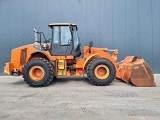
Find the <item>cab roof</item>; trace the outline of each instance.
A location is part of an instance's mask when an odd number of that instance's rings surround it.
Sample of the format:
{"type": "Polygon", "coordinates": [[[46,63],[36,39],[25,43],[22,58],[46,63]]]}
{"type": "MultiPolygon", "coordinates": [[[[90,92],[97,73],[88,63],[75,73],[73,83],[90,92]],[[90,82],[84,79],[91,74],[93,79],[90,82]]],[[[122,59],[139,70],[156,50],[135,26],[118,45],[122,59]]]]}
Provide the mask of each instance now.
{"type": "Polygon", "coordinates": [[[49,27],[56,26],[67,26],[72,25],[76,26],[76,24],[74,23],[52,23],[48,25],[49,27]]]}

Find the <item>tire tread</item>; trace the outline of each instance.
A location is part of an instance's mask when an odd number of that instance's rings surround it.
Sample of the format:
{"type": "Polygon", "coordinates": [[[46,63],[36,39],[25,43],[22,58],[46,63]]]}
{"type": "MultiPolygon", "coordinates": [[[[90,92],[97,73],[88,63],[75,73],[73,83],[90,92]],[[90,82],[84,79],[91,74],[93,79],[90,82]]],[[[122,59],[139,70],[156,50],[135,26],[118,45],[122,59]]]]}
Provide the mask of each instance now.
{"type": "Polygon", "coordinates": [[[108,59],[100,57],[97,57],[94,59],[88,64],[87,69],[87,74],[89,81],[93,84],[97,86],[104,86],[108,85],[114,80],[116,72],[115,69],[114,65],[108,60],[108,59]],[[113,65],[112,67],[112,71],[114,71],[110,74],[113,74],[110,79],[105,82],[106,83],[95,82],[95,81],[92,76],[94,75],[90,73],[92,72],[89,71],[93,71],[91,69],[92,64],[93,65],[98,61],[106,61],[107,59],[108,62],[108,63],[113,65]]]}
{"type": "Polygon", "coordinates": [[[47,60],[43,58],[35,58],[31,59],[28,63],[26,63],[23,69],[23,72],[22,72],[24,80],[26,83],[27,84],[32,87],[45,87],[50,84],[54,76],[54,72],[53,65],[47,60]],[[28,74],[26,73],[30,71],[27,71],[27,67],[32,64],[37,63],[38,62],[42,62],[44,66],[47,65],[47,67],[49,70],[49,77],[48,75],[49,79],[47,79],[40,84],[34,84],[28,79],[26,78],[29,76],[25,76],[28,74]]]}

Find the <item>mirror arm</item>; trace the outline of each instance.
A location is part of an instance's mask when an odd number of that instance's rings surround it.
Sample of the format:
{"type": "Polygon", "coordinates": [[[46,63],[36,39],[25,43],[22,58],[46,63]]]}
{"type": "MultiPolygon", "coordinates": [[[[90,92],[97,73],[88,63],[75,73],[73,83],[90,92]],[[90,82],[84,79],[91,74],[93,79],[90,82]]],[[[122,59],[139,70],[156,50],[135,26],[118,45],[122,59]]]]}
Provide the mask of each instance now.
{"type": "Polygon", "coordinates": [[[41,32],[43,35],[43,37],[46,43],[46,39],[45,36],[43,32],[41,32]]]}

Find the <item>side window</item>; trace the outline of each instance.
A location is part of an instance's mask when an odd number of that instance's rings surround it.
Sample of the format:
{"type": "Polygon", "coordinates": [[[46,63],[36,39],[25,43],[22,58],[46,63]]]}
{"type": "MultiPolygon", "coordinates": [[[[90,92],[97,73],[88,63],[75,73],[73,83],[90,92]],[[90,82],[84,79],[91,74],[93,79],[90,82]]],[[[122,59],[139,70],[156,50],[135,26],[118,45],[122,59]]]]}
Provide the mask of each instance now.
{"type": "Polygon", "coordinates": [[[54,26],[53,31],[54,32],[53,35],[54,35],[53,38],[53,43],[59,43],[59,27],[58,26],[54,26]]]}
{"type": "Polygon", "coordinates": [[[74,29],[73,35],[74,45],[75,50],[76,49],[79,43],[78,34],[76,28],[77,27],[72,28],[74,29]]]}
{"type": "Polygon", "coordinates": [[[61,26],[61,45],[69,45],[70,39],[71,41],[71,35],[70,31],[69,26],[61,26]]]}

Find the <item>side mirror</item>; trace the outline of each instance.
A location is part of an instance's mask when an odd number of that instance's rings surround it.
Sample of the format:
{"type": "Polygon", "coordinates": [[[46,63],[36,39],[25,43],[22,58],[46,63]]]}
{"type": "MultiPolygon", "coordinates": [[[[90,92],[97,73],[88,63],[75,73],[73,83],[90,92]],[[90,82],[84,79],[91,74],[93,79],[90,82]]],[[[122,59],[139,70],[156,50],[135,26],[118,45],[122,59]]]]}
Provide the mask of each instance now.
{"type": "Polygon", "coordinates": [[[33,31],[37,33],[37,31],[34,27],[33,30],[33,31]]]}

